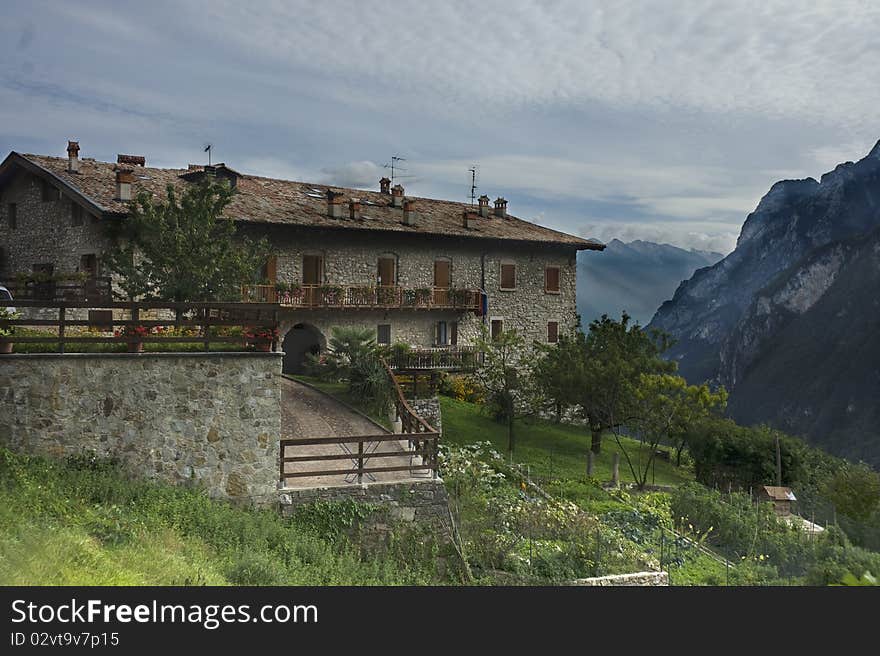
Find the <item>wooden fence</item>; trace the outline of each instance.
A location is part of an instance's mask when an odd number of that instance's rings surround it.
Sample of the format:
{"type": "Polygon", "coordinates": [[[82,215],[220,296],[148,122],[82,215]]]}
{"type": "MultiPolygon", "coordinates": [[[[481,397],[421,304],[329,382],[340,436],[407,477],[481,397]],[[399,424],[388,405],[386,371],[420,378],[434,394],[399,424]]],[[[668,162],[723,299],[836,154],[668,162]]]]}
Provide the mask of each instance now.
{"type": "Polygon", "coordinates": [[[288,479],[315,477],[342,477],[348,482],[362,484],[365,475],[372,478],[373,474],[396,472],[428,472],[436,478],[438,467],[438,450],[440,434],[414,411],[407,401],[389,365],[383,361],[390,383],[393,387],[393,403],[401,423],[401,433],[379,433],[366,436],[290,438],[281,440],[280,463],[280,482],[286,488],[288,479]],[[329,447],[338,446],[342,453],[304,454],[302,447],[329,447]],[[371,464],[372,460],[384,460],[391,458],[409,460],[408,464],[378,466],[371,464]],[[306,469],[293,472],[286,471],[288,463],[306,464],[318,462],[315,469],[306,469]],[[398,451],[377,451],[382,444],[400,445],[405,442],[408,447],[398,451]],[[351,462],[351,467],[339,469],[328,469],[325,462],[351,462]],[[287,455],[288,448],[297,455],[287,455]]]}
{"type": "Polygon", "coordinates": [[[106,302],[112,300],[111,281],[110,277],[89,277],[81,279],[66,279],[62,278],[41,280],[37,279],[28,279],[14,280],[3,284],[19,302],[24,300],[58,302],[106,302]]]}
{"type": "Polygon", "coordinates": [[[277,335],[278,306],[267,304],[204,302],[196,303],[111,301],[100,303],[84,301],[48,301],[17,298],[13,300],[0,300],[0,308],[14,307],[20,315],[33,315],[14,319],[0,319],[0,328],[28,327],[45,334],[13,335],[0,338],[0,343],[27,344],[56,344],[58,353],[64,353],[69,343],[100,344],[200,344],[203,351],[211,351],[211,344],[221,343],[262,346],[261,350],[276,350],[277,336],[268,344],[263,340],[249,340],[244,334],[230,335],[217,334],[219,329],[234,327],[249,328],[258,327],[277,335]],[[179,330],[166,330],[190,328],[196,335],[181,335],[179,330]],[[86,330],[75,333],[67,331],[73,327],[86,330]]]}
{"type": "Polygon", "coordinates": [[[391,356],[390,363],[391,368],[399,371],[420,370],[471,371],[475,369],[481,364],[483,353],[475,346],[445,346],[430,348],[413,348],[405,352],[395,353],[391,356]]]}

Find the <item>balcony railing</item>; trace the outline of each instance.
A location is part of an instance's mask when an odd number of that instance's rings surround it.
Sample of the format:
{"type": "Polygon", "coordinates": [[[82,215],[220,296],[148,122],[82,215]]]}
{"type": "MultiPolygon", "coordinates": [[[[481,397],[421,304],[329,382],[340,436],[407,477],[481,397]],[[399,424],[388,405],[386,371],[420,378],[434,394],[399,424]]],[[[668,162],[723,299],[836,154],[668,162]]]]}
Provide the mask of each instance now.
{"type": "Polygon", "coordinates": [[[412,289],[396,286],[359,286],[307,285],[297,286],[290,290],[279,290],[273,285],[246,285],[241,287],[243,302],[274,303],[287,307],[311,309],[329,308],[398,309],[449,309],[467,311],[479,311],[481,307],[481,298],[479,290],[436,287],[412,289]]]}
{"type": "Polygon", "coordinates": [[[445,347],[423,348],[413,348],[407,351],[395,353],[389,358],[389,366],[396,371],[429,371],[433,370],[460,371],[472,371],[481,365],[484,354],[475,346],[447,346],[445,347]]]}
{"type": "Polygon", "coordinates": [[[25,300],[34,300],[58,302],[104,302],[112,300],[111,287],[111,279],[107,277],[91,277],[79,279],[52,278],[48,276],[45,280],[35,279],[17,279],[2,284],[9,290],[14,299],[25,300]]]}

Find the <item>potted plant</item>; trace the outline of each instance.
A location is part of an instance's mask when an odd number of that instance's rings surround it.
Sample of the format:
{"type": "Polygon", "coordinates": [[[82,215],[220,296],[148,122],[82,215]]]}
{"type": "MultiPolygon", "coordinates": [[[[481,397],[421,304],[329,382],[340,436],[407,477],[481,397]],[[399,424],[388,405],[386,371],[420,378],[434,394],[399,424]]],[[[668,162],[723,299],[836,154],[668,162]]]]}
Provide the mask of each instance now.
{"type": "Polygon", "coordinates": [[[20,315],[16,312],[11,310],[7,307],[0,307],[0,354],[10,354],[13,350],[13,343],[10,338],[14,335],[15,330],[14,326],[5,325],[5,320],[17,319],[20,315]]]}
{"type": "Polygon", "coordinates": [[[270,352],[274,341],[278,340],[279,334],[277,328],[273,327],[248,327],[243,333],[243,335],[250,345],[254,347],[256,351],[266,352],[270,352]]]}
{"type": "Polygon", "coordinates": [[[418,288],[414,290],[415,296],[415,304],[418,306],[427,305],[431,302],[433,294],[433,290],[429,288],[418,288]]]}
{"type": "Polygon", "coordinates": [[[319,291],[321,299],[325,305],[339,305],[342,297],[343,288],[337,285],[324,285],[319,287],[319,291]]]}
{"type": "Polygon", "coordinates": [[[302,300],[304,291],[301,284],[295,282],[290,284],[289,288],[290,297],[293,304],[299,304],[302,300]]]}
{"type": "Polygon", "coordinates": [[[276,295],[276,299],[278,303],[285,304],[290,304],[290,287],[289,283],[283,282],[276,282],[275,287],[276,295]]]}
{"type": "Polygon", "coordinates": [[[127,349],[129,353],[138,353],[143,352],[144,345],[142,340],[150,334],[150,328],[142,325],[125,325],[122,329],[115,331],[114,335],[118,338],[124,338],[127,345],[127,349]]]}

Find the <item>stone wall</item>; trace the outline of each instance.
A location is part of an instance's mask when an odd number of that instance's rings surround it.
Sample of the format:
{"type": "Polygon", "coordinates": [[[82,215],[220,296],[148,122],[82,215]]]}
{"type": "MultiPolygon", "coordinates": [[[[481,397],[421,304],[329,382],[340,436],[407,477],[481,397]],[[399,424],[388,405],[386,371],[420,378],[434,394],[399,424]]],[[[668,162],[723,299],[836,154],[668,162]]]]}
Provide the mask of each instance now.
{"type": "Polygon", "coordinates": [[[442,418],[439,398],[435,396],[430,398],[420,399],[410,399],[408,402],[415,412],[418,415],[426,421],[439,432],[442,433],[442,418]]]}
{"type": "Polygon", "coordinates": [[[570,585],[581,586],[598,586],[602,587],[613,586],[642,586],[646,587],[669,586],[668,572],[662,571],[659,572],[643,572],[579,579],[570,582],[570,585]]]}
{"type": "Polygon", "coordinates": [[[10,185],[5,188],[0,199],[0,244],[3,254],[0,260],[0,280],[6,280],[18,273],[31,271],[34,264],[53,263],[55,273],[71,273],[79,271],[81,256],[93,253],[99,259],[110,243],[105,233],[103,219],[82,210],[82,225],[74,225],[72,212],[73,202],[69,197],[58,195],[57,189],[53,200],[43,200],[40,177],[21,170],[10,185]],[[9,224],[9,204],[16,204],[17,226],[13,229],[9,224]]]}
{"type": "Polygon", "coordinates": [[[305,489],[284,489],[279,496],[283,516],[289,516],[296,507],[321,501],[329,501],[336,502],[348,500],[379,505],[386,510],[388,519],[408,523],[416,522],[425,527],[436,530],[440,536],[448,533],[450,521],[446,489],[441,479],[410,480],[412,481],[364,484],[360,485],[305,489]]]}
{"type": "Polygon", "coordinates": [[[174,483],[192,483],[204,486],[211,496],[268,504],[277,502],[278,459],[281,424],[280,353],[151,353],[147,354],[25,354],[0,356],[0,443],[17,451],[59,457],[89,451],[119,459],[131,472],[139,476],[174,483]]]}

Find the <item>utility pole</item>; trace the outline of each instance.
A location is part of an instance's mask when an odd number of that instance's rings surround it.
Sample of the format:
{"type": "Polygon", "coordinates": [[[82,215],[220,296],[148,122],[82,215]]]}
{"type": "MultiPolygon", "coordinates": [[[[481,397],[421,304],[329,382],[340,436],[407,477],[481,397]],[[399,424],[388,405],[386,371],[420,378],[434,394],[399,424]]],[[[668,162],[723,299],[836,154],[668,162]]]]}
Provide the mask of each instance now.
{"type": "Polygon", "coordinates": [[[782,487],[782,472],[781,455],[781,451],[779,435],[777,434],[775,437],[776,461],[776,483],[778,487],[782,487]]]}

